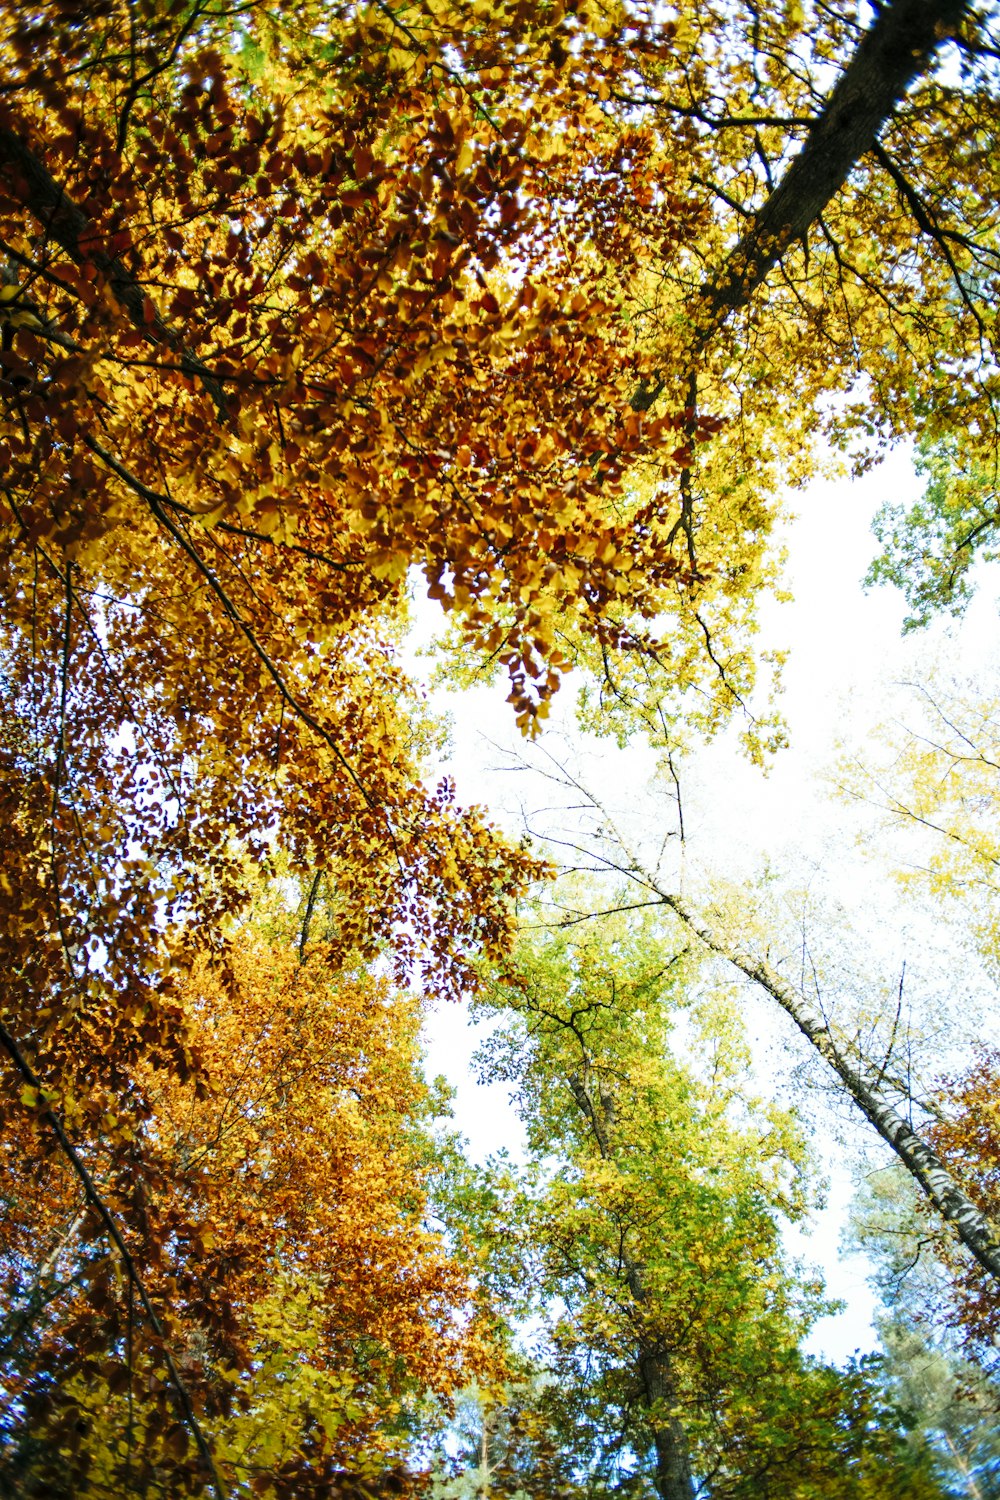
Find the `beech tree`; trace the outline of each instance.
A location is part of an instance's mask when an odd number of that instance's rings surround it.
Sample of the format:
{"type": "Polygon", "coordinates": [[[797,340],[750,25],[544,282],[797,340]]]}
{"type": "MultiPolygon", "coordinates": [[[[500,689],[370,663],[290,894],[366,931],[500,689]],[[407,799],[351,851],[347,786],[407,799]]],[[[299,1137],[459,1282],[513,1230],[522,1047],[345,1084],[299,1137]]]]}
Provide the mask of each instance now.
{"type": "MultiPolygon", "coordinates": [[[[515,709],[530,728],[566,663],[554,633],[652,652],[642,620],[677,619],[659,664],[708,632],[706,671],[725,703],[740,685],[727,677],[728,638],[761,580],[774,464],[825,421],[817,397],[863,376],[876,393],[873,419],[902,433],[943,419],[958,373],[967,428],[988,432],[994,156],[983,145],[994,99],[989,19],[958,3],[884,6],[868,33],[824,12],[755,19],[748,51],[725,40],[745,19],[722,10],[700,20],[585,10],[241,11],[238,27],[211,6],[108,12],[95,27],[56,7],[8,25],[2,146],[7,490],[6,675],[19,762],[13,798],[22,851],[11,865],[15,1037],[31,1033],[39,996],[101,984],[77,972],[85,944],[112,949],[146,1015],[146,1046],[178,1047],[141,935],[163,899],[206,934],[243,894],[225,851],[230,829],[252,844],[276,817],[299,868],[336,863],[357,942],[394,927],[418,934],[444,987],[470,977],[461,960],[471,915],[475,940],[502,946],[508,932],[493,899],[523,882],[525,863],[418,785],[401,752],[384,621],[411,563],[464,624],[466,640],[508,664],[515,709]],[[878,266],[860,265],[843,246],[879,223],[878,266]],[[782,362],[793,343],[802,398],[789,411],[782,362]],[[23,910],[40,936],[25,970],[23,910]],[[960,71],[951,84],[936,65],[947,44],[960,71]],[[127,873],[104,890],[94,870],[127,873]]],[[[858,412],[849,406],[826,421],[846,441],[858,412]]]]}
{"type": "Polygon", "coordinates": [[[444,1401],[467,1380],[491,1371],[475,1288],[438,1233],[425,1226],[431,1159],[427,1125],[432,1106],[416,1062],[419,1007],[361,969],[336,973],[318,952],[301,964],[293,946],[268,940],[258,925],[232,941],[224,974],[201,960],[184,980],[179,999],[201,1039],[197,1080],[141,1064],[100,1101],[111,1120],[87,1139],[80,1106],[48,1089],[5,1109],[0,1198],[6,1206],[0,1238],[5,1314],[0,1328],[4,1393],[0,1414],[0,1494],[109,1497],[126,1493],[299,1494],[348,1474],[376,1478],[407,1458],[409,1408],[432,1393],[444,1401]],[[46,1110],[55,1110],[87,1159],[88,1173],[127,1246],[133,1275],[123,1274],[87,1193],[59,1155],[45,1150],[46,1110]],[[152,1307],[159,1327],[141,1332],[152,1307]]]}

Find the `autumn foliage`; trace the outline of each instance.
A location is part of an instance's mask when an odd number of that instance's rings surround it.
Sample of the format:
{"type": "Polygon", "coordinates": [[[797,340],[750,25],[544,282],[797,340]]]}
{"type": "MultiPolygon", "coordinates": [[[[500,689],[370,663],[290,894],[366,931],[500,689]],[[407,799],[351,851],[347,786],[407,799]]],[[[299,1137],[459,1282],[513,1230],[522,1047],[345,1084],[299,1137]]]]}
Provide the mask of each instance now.
{"type": "Polygon", "coordinates": [[[658,170],[649,139],[594,141],[585,108],[542,157],[525,148],[526,124],[506,111],[499,130],[468,81],[451,75],[448,46],[472,42],[477,81],[487,97],[522,88],[549,40],[520,57],[506,33],[457,15],[416,41],[382,13],[297,12],[286,22],[249,8],[235,32],[212,8],[76,11],[56,6],[8,28],[0,201],[11,277],[4,309],[5,716],[11,1023],[23,1035],[47,995],[53,1043],[69,1008],[102,1056],[160,1052],[183,1070],[186,1040],[151,933],[208,944],[245,898],[242,851],[262,853],[276,825],[296,869],[337,871],[343,953],[366,953],[393,932],[401,972],[420,961],[426,985],[456,994],[475,948],[500,952],[509,935],[505,901],[538,867],[419,779],[420,744],[394,654],[394,618],[410,566],[510,670],[515,708],[526,724],[556,684],[555,618],[570,617],[617,637],[604,612],[642,556],[651,613],[689,572],[635,517],[613,518],[625,466],[656,447],[668,417],[641,419],[625,401],[638,353],[607,315],[609,263],[625,278],[654,222],[665,245],[679,239],[692,212],[671,195],[603,231],[607,244],[560,267],[551,231],[574,237],[567,213],[591,216],[596,161],[610,184],[658,170]],[[493,278],[501,257],[520,266],[516,284],[493,278]]]}
{"type": "Polygon", "coordinates": [[[360,5],[49,0],[0,10],[0,829],[0,1039],[5,1053],[2,1271],[16,1314],[6,1428],[22,1493],[164,1481],[171,1493],[236,1484],[298,1495],[403,1463],[409,1394],[440,1398],[494,1357],[479,1341],[477,1289],[442,1238],[422,1227],[424,1158],[413,996],[459,998],[509,963],[517,901],[546,868],[423,772],[437,729],[400,663],[411,588],[442,605],[465,671],[505,671],[514,718],[531,735],[571,666],[592,673],[608,729],[659,734],[692,702],[690,722],[713,729],[739,708],[754,754],[780,741],[780,727],[752,712],[754,603],[775,577],[776,484],[806,478],[817,434],[868,457],[881,439],[958,427],[981,461],[994,431],[997,159],[984,140],[996,82],[979,15],[959,0],[893,0],[863,35],[852,16],[794,5],[746,18],[737,8],[479,0],[360,5]],[[259,930],[247,913],[274,876],[281,914],[259,930]],[[946,46],[958,57],[957,83],[937,62],[946,46]]]}
{"type": "MultiPolygon", "coordinates": [[[[476,645],[507,664],[514,707],[526,727],[544,707],[562,665],[552,623],[562,617],[616,645],[624,633],[604,612],[640,559],[650,615],[695,573],[671,546],[651,548],[658,512],[616,511],[626,470],[684,419],[636,415],[626,397],[639,376],[637,347],[608,316],[651,235],[668,250],[700,216],[680,198],[653,191],[660,165],[651,133],[605,133],[598,106],[581,101],[543,147],[519,96],[556,80],[560,61],[549,28],[460,11],[403,22],[380,10],[224,11],[201,6],[51,7],[5,18],[1,150],[3,473],[4,1037],[12,1062],[10,1200],[33,1211],[12,1216],[7,1266],[14,1294],[31,1264],[44,1282],[84,1239],[83,1289],[30,1359],[12,1402],[84,1466],[98,1420],[78,1381],[96,1376],[128,1411],[124,1464],[167,1444],[180,1476],[206,1483],[207,1452],[187,1452],[195,1412],[213,1423],[235,1399],[219,1370],[255,1364],[254,1311],[280,1265],[302,1297],[326,1297],[331,1265],[364,1304],[318,1337],[316,1361],[352,1380],[338,1336],[390,1349],[408,1379],[437,1387],[465,1294],[431,1240],[423,1249],[386,1139],[351,1145],[348,1101],[307,1123],[281,1091],[255,1107],[274,1113],[265,1165],[218,1121],[263,1060],[240,1052],[289,989],[304,1004],[308,924],[244,984],[231,932],[277,839],[311,903],[320,878],[334,895],[320,960],[335,989],[357,1056],[367,1055],[365,1005],[393,1029],[364,970],[388,944],[397,981],[419,974],[425,991],[453,996],[474,982],[473,958],[501,959],[511,934],[510,900],[542,867],[419,776],[428,729],[395,660],[407,572],[415,566],[476,645]],[[33,1188],[21,1178],[58,1130],[83,1163],[134,1260],[125,1288],[69,1168],[52,1159],[33,1188]],[[407,1225],[406,1297],[374,1322],[382,1241],[407,1225]],[[582,238],[572,219],[601,226],[592,249],[566,259],[553,246],[582,238]],[[640,206],[627,216],[599,207],[627,181],[640,206]],[[202,1151],[217,1165],[220,1198],[188,1166],[202,1151]],[[158,1401],[135,1415],[136,1383],[150,1367],[158,1401]],[[184,1099],[194,1112],[181,1142],[170,1122],[184,1099]],[[335,1202],[339,1238],[319,1209],[335,1202]],[[174,1370],[156,1354],[179,1341],[174,1370]]],[[[358,1459],[302,1430],[285,1450],[358,1459]]],[[[604,24],[587,49],[623,35],[624,18],[604,24]]],[[[368,1384],[394,1383],[372,1355],[368,1384]]]]}
{"type": "MultiPolygon", "coordinates": [[[[962,1075],[947,1079],[939,1095],[940,1116],[931,1131],[937,1149],[964,1183],[970,1195],[996,1226],[1000,1219],[1000,1058],[994,1048],[982,1047],[970,1067],[962,1075]]],[[[995,1282],[970,1261],[950,1237],[938,1236],[937,1245],[954,1278],[954,1300],[949,1314],[973,1353],[989,1369],[995,1369],[997,1338],[1000,1327],[1000,1298],[995,1282]]]]}
{"type": "MultiPolygon", "coordinates": [[[[101,1134],[88,1139],[89,1118],[69,1099],[46,1094],[81,1147],[130,1248],[194,1405],[212,1429],[215,1461],[227,1479],[266,1494],[292,1482],[283,1467],[296,1457],[305,1470],[380,1473],[405,1456],[405,1401],[429,1391],[444,1396],[485,1368],[472,1287],[435,1232],[425,1227],[428,1099],[414,1072],[418,1009],[362,969],[337,975],[318,954],[300,966],[294,954],[247,935],[230,944],[224,973],[200,962],[179,984],[180,999],[200,1038],[196,1078],[184,1083],[166,1069],[136,1068],[107,1108],[101,1134]]],[[[21,1377],[6,1401],[26,1413],[32,1438],[4,1459],[7,1475],[20,1473],[23,1494],[118,1493],[169,1466],[179,1474],[191,1447],[156,1337],[140,1336],[141,1308],[62,1158],[49,1152],[40,1165],[30,1121],[42,1101],[25,1096],[30,1116],[6,1108],[1,1196],[6,1207],[0,1257],[21,1377]]]]}

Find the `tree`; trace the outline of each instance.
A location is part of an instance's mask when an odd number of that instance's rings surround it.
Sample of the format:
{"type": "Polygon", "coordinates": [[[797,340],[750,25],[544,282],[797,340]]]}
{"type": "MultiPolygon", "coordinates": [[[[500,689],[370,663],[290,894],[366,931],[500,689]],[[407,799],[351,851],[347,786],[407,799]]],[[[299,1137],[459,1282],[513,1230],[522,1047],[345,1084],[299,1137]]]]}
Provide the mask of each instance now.
{"type": "MultiPolygon", "coordinates": [[[[438,920],[423,919],[442,962],[462,946],[443,915],[457,905],[438,804],[417,792],[367,687],[398,691],[379,642],[409,563],[466,624],[466,640],[507,662],[516,710],[528,726],[555,686],[564,654],[554,630],[638,648],[645,619],[674,616],[681,638],[716,632],[725,703],[726,616],[759,584],[775,462],[820,420],[811,397],[864,371],[889,400],[884,419],[908,430],[942,394],[941,367],[923,354],[948,306],[948,349],[990,301],[992,164],[967,116],[992,104],[991,50],[978,18],[955,0],[884,7],[868,38],[805,13],[755,21],[750,55],[724,40],[743,17],[712,13],[718,52],[704,59],[691,18],[658,24],[633,13],[450,10],[242,11],[238,28],[210,5],[112,12],[95,29],[56,9],[11,30],[3,144],[7,330],[8,619],[36,654],[9,667],[19,710],[37,719],[58,794],[47,821],[55,865],[98,864],[133,830],[62,808],[74,773],[98,784],[106,767],[83,763],[73,708],[114,733],[127,720],[178,814],[174,841],[200,831],[186,868],[219,862],[227,828],[277,815],[272,776],[283,762],[282,834],[303,867],[377,845],[386,855],[379,900],[356,899],[358,925],[398,918],[425,892],[438,920]],[[786,339],[794,339],[806,400],[777,419],[773,384],[746,374],[747,353],[780,371],[786,339]],[[874,216],[886,231],[879,270],[856,266],[842,246],[874,216]],[[938,189],[942,151],[967,186],[967,226],[938,189]],[[942,83],[933,58],[953,30],[963,67],[960,85],[942,83]],[[924,286],[920,313],[904,314],[892,285],[924,286]],[[840,66],[842,81],[824,103],[818,80],[840,66]],[[963,281],[965,261],[983,266],[975,297],[963,281]],[[503,412],[503,441],[483,446],[495,414],[503,412]],[[564,255],[553,220],[583,249],[564,255]]],[[[990,400],[988,363],[971,341],[963,359],[990,400]]],[[[36,901],[53,932],[64,919],[49,888],[36,901]]],[[[150,846],[157,819],[147,804],[141,830],[150,846]]],[[[156,902],[132,870],[137,902],[156,902]]],[[[201,920],[194,881],[183,892],[201,920]]]]}
{"type": "Polygon", "coordinates": [[[408,1408],[431,1392],[441,1399],[490,1366],[474,1289],[439,1235],[425,1226],[430,1164],[426,1122],[432,1101],[417,1071],[419,1008],[359,967],[338,972],[316,948],[302,964],[293,948],[262,936],[259,927],[233,938],[224,968],[201,960],[184,979],[179,998],[201,1039],[197,1076],[183,1083],[163,1068],[135,1067],[126,1086],[104,1100],[109,1125],[82,1143],[79,1110],[47,1091],[7,1110],[0,1193],[7,1205],[0,1251],[6,1306],[2,1367],[6,1391],[0,1424],[0,1489],[23,1496],[201,1493],[207,1476],[176,1408],[176,1376],[210,1441],[212,1464],[227,1494],[294,1494],[339,1472],[376,1477],[408,1456],[408,1408]],[[127,1243],[136,1276],[123,1276],[75,1179],[58,1155],[40,1155],[48,1132],[44,1104],[61,1108],[61,1120],[86,1152],[91,1176],[127,1243]],[[138,1288],[159,1311],[162,1338],[144,1326],[138,1288]]]}
{"type": "MultiPolygon", "coordinates": [[[[575,774],[549,758],[548,780],[572,795],[580,821],[573,838],[553,840],[553,847],[567,846],[576,858],[584,857],[585,867],[618,883],[626,880],[629,896],[622,909],[670,911],[704,951],[714,954],[778,1006],[824,1065],[825,1072],[903,1165],[926,1198],[993,1283],[1000,1281],[1000,1240],[994,1220],[977,1203],[934,1146],[925,1120],[913,1116],[920,1106],[909,1086],[900,1087],[889,1068],[896,1027],[891,1025],[888,1051],[876,1054],[831,1019],[821,990],[808,984],[803,970],[792,980],[770,956],[771,931],[759,919],[745,886],[734,889],[718,878],[696,901],[675,871],[665,867],[664,855],[672,834],[684,833],[677,769],[668,755],[658,769],[675,783],[677,829],[665,827],[655,859],[648,857],[624,836],[610,807],[575,774]]],[[[585,923],[622,907],[620,894],[606,891],[606,905],[596,910],[589,902],[556,906],[558,919],[570,925],[585,923]]]]}
{"type": "Polygon", "coordinates": [[[260,864],[280,846],[295,876],[336,888],[335,971],[392,952],[398,975],[452,996],[475,984],[477,956],[500,962],[512,939],[511,903],[541,868],[419,774],[427,729],[397,666],[395,642],[411,568],[457,622],[465,652],[506,667],[514,713],[532,731],[571,660],[642,661],[654,685],[707,691],[709,724],[750,691],[753,598],[769,579],[774,478],[811,435],[974,433],[988,462],[995,395],[996,53],[989,14],[959,0],[891,0],[866,31],[830,7],[653,9],[575,4],[254,5],[111,3],[85,14],[54,0],[6,20],[0,131],[0,376],[3,551],[0,555],[4,871],[0,888],[4,1046],[11,1092],[28,1089],[125,1268],[130,1248],[88,1174],[86,1148],[116,1131],[131,1078],[161,1068],[186,1088],[202,1067],[183,977],[208,953],[221,963],[260,864]]]}
{"type": "Polygon", "coordinates": [[[996,490],[989,466],[962,452],[954,437],[925,446],[917,465],[929,478],[922,499],[908,509],[890,504],[882,506],[872,526],[883,549],[873,562],[865,579],[867,585],[891,583],[903,591],[911,612],[904,625],[906,632],[924,625],[939,611],[960,617],[972,596],[971,570],[975,560],[994,561],[992,542],[999,523],[996,490]]]}
{"type": "MultiPolygon", "coordinates": [[[[932,1128],[934,1144],[983,1211],[995,1219],[1000,1213],[1000,1121],[997,1106],[997,1085],[1000,1074],[1000,1058],[994,1048],[980,1047],[970,1065],[959,1075],[942,1080],[938,1096],[939,1117],[932,1128]]],[[[982,1275],[981,1268],[955,1253],[955,1247],[943,1241],[937,1249],[954,1276],[953,1317],[962,1327],[965,1347],[996,1374],[996,1347],[1000,1318],[1000,1300],[992,1280],[982,1275]]]]}
{"type": "Polygon", "coordinates": [[[949,1493],[990,1500],[1000,1491],[1000,1450],[996,1429],[997,1392],[974,1367],[912,1326],[886,1319],[879,1324],[880,1338],[889,1353],[891,1382],[914,1420],[914,1429],[937,1449],[935,1466],[949,1493]]]}
{"type": "Polygon", "coordinates": [[[929,673],[925,681],[910,682],[904,720],[877,730],[875,747],[843,766],[841,780],[843,794],[876,807],[900,851],[899,878],[909,888],[926,895],[958,918],[990,970],[995,973],[1000,940],[996,875],[998,847],[989,808],[996,795],[1000,739],[1000,707],[993,683],[950,680],[941,673],[929,673]]]}
{"type": "Polygon", "coordinates": [[[851,1236],[872,1262],[884,1309],[876,1320],[881,1341],[887,1353],[889,1386],[910,1414],[915,1431],[925,1436],[935,1450],[935,1466],[949,1493],[984,1500],[996,1494],[1000,1483],[1000,1445],[997,1438],[997,1412],[1000,1397],[995,1380],[968,1358],[969,1328],[955,1312],[954,1268],[941,1259],[942,1239],[918,1201],[906,1176],[896,1167],[869,1174],[852,1210],[851,1236]]]}
{"type": "MultiPolygon", "coordinates": [[[[996,881],[997,849],[992,812],[997,780],[997,704],[988,684],[961,684],[933,678],[912,685],[910,722],[880,733],[889,750],[888,764],[878,765],[860,758],[843,770],[846,794],[874,804],[903,851],[901,878],[908,887],[933,898],[937,908],[957,917],[962,931],[995,980],[1000,939],[996,881]]],[[[994,1122],[997,1060],[993,1052],[979,1043],[969,1059],[948,1071],[940,1064],[930,1102],[929,1142],[988,1223],[995,1224],[999,1208],[996,1175],[999,1149],[994,1122]]],[[[940,1239],[936,1250],[953,1275],[952,1317],[962,1325],[969,1350],[990,1362],[996,1330],[996,1279],[983,1273],[982,1263],[970,1262],[949,1239],[940,1239]]]]}
{"type": "MultiPolygon", "coordinates": [[[[636,1493],[663,1497],[936,1493],[924,1449],[907,1450],[900,1418],[880,1395],[871,1371],[839,1372],[802,1357],[796,1346],[823,1305],[816,1286],[795,1275],[781,1252],[778,1220],[805,1212],[806,1146],[792,1116],[743,1092],[748,1061],[732,1002],[705,982],[677,924],[620,915],[580,928],[529,927],[518,950],[519,984],[498,987],[478,1002],[498,1023],[484,1048],[483,1067],[511,1084],[528,1137],[528,1165],[507,1167],[486,1188],[479,1215],[489,1277],[505,1305],[536,1330],[531,1340],[544,1377],[505,1395],[520,1442],[533,1432],[565,1454],[563,1475],[589,1495],[636,1493]],[[685,1066],[675,1031],[692,1033],[685,1048],[697,1062],[685,1066]]],[[[507,1432],[494,1459],[490,1492],[537,1493],[523,1449],[507,1432]]]]}

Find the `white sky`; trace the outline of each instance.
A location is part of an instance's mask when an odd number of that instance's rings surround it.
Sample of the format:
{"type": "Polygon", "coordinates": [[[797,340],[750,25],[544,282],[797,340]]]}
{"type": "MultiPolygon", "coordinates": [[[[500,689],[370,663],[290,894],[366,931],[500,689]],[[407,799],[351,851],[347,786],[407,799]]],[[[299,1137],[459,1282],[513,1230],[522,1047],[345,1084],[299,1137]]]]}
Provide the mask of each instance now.
{"type": "MultiPolygon", "coordinates": [[[[895,928],[898,898],[876,867],[853,847],[855,814],[831,799],[823,778],[835,759],[839,739],[858,743],[885,714],[895,682],[921,674],[933,657],[958,655],[966,672],[988,666],[997,613],[993,597],[978,597],[962,627],[940,625],[901,639],[905,603],[893,589],[864,592],[859,584],[878,546],[869,526],[881,502],[910,502],[924,487],[903,451],[860,480],[818,481],[791,499],[798,516],[785,530],[789,558],[786,578],[794,603],[763,603],[761,646],[788,648],[783,704],[792,742],[766,776],[745,761],[731,733],[705,749],[683,774],[687,846],[702,865],[718,865],[729,879],[752,879],[765,863],[791,875],[817,868],[829,890],[868,919],[881,911],[886,973],[894,976],[911,938],[895,928]]],[[[792,1251],[823,1268],[830,1294],[847,1302],[846,1313],[821,1322],[809,1345],[814,1351],[837,1361],[876,1342],[870,1319],[875,1302],[866,1284],[864,1260],[837,1251],[853,1184],[841,1141],[815,1141],[830,1179],[829,1204],[808,1229],[789,1234],[792,1251]]],[[[520,747],[500,685],[464,693],[435,693],[435,705],[453,715],[452,753],[436,772],[455,776],[459,801],[484,803],[496,820],[519,834],[517,804],[524,782],[498,770],[505,758],[493,745],[520,747]]],[[[520,1131],[503,1086],[481,1087],[471,1078],[467,1062],[476,1042],[458,1006],[437,1014],[428,1031],[428,1068],[457,1086],[456,1121],[479,1160],[502,1144],[516,1149],[520,1131]]],[[[640,750],[623,754],[604,741],[588,745],[589,776],[650,817],[644,786],[649,762],[640,750]]],[[[572,679],[567,681],[555,729],[571,736],[572,679]]]]}

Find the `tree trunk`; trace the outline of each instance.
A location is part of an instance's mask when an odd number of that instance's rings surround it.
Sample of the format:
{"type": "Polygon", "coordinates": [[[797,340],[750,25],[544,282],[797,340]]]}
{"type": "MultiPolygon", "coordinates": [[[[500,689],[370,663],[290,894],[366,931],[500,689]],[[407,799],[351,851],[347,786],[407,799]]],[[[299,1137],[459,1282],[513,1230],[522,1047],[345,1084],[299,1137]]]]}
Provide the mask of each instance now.
{"type": "Polygon", "coordinates": [[[916,77],[926,68],[931,56],[969,11],[968,0],[894,0],[877,10],[877,17],[837,82],[823,110],[779,184],[759,210],[717,275],[702,287],[700,315],[696,318],[695,352],[701,352],[733,311],[745,305],[790,245],[804,236],[845,182],[853,166],[876,145],[879,132],[916,77]]]}
{"type": "Polygon", "coordinates": [[[888,1144],[983,1269],[1000,1282],[1000,1228],[982,1213],[956,1182],[939,1156],[917,1133],[900,1112],[882,1096],[878,1080],[867,1076],[861,1067],[853,1065],[841,1052],[824,1018],[765,961],[749,955],[724,939],[678,896],[659,892],[663,901],[707,947],[730,962],[777,1001],[844,1084],[860,1111],[888,1144]]]}
{"type": "MultiPolygon", "coordinates": [[[[686,1435],[680,1421],[673,1411],[676,1401],[676,1386],[669,1356],[640,1336],[638,1343],[637,1365],[650,1422],[656,1456],[654,1483],[661,1500],[693,1500],[695,1493],[686,1435]]],[[[596,1105],[584,1077],[573,1075],[567,1081],[578,1107],[588,1121],[602,1159],[614,1160],[614,1148],[611,1136],[615,1116],[614,1101],[610,1094],[602,1092],[596,1105]]],[[[639,1267],[623,1248],[621,1261],[630,1293],[637,1306],[645,1307],[649,1301],[639,1267]]]]}
{"type": "MultiPolygon", "coordinates": [[[[676,1398],[676,1392],[670,1360],[641,1343],[638,1364],[649,1412],[656,1455],[654,1482],[660,1500],[693,1500],[695,1490],[691,1471],[686,1434],[680,1421],[671,1410],[676,1398]]],[[[645,1303],[645,1294],[637,1269],[627,1257],[624,1262],[628,1281],[636,1302],[645,1303]]]]}

